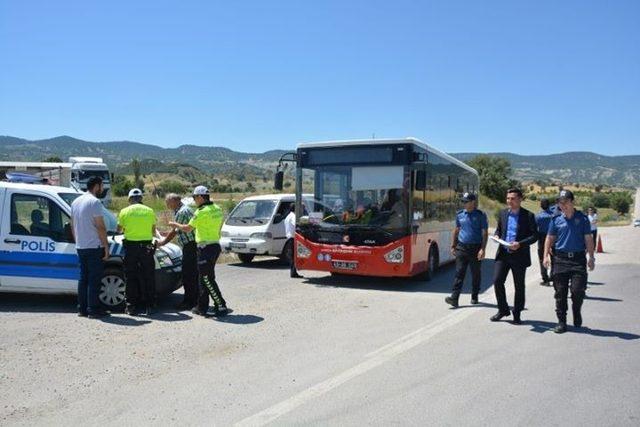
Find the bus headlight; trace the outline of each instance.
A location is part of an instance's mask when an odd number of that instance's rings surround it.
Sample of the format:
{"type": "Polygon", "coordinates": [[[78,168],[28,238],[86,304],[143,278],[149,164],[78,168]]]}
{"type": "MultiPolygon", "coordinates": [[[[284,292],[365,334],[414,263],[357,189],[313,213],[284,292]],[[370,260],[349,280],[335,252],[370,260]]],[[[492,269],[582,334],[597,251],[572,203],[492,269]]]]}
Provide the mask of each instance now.
{"type": "Polygon", "coordinates": [[[300,258],[307,258],[311,256],[311,250],[302,244],[298,242],[296,242],[296,256],[300,258]]]}
{"type": "Polygon", "coordinates": [[[220,236],[223,237],[229,237],[229,235],[230,235],[228,231],[221,231],[220,236]]]}
{"type": "Polygon", "coordinates": [[[404,248],[405,247],[401,246],[389,252],[384,255],[385,261],[389,263],[403,263],[404,261],[404,248]]]}

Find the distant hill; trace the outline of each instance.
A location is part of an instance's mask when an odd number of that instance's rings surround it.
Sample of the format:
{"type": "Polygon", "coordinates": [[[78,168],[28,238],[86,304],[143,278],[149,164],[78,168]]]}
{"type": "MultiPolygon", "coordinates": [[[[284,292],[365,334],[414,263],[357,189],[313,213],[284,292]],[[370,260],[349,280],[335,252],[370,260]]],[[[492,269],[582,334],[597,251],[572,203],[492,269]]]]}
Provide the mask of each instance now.
{"type": "MultiPolygon", "coordinates": [[[[153,145],[129,141],[99,142],[90,142],[67,136],[61,136],[49,139],[33,141],[9,136],[0,136],[0,160],[29,161],[39,161],[51,156],[58,156],[64,159],[72,155],[102,157],[114,171],[124,172],[124,167],[134,158],[159,161],[146,162],[147,172],[166,170],[174,164],[189,164],[210,173],[245,175],[271,174],[275,163],[286,150],[273,150],[262,153],[245,153],[218,146],[209,147],[190,145],[182,145],[176,148],[164,148],[153,145]]],[[[514,170],[514,177],[521,180],[533,180],[540,179],[561,181],[565,183],[579,183],[630,186],[640,186],[640,155],[620,156],[606,156],[588,152],[570,152],[558,154],[525,156],[511,153],[488,153],[489,155],[505,157],[510,161],[514,170]]],[[[455,157],[465,162],[479,153],[451,153],[455,157]]]]}

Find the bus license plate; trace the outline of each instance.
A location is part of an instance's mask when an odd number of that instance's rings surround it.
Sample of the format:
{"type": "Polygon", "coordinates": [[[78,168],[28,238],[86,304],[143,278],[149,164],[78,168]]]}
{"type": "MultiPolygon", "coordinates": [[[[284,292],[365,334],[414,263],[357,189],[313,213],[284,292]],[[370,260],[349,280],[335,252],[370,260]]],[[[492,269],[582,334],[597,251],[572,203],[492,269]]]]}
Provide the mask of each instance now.
{"type": "Polygon", "coordinates": [[[230,248],[237,248],[239,249],[246,248],[246,244],[244,243],[231,243],[229,244],[230,248]]]}
{"type": "Polygon", "coordinates": [[[358,262],[336,261],[332,261],[332,266],[337,269],[349,270],[353,270],[357,269],[358,262]]]}

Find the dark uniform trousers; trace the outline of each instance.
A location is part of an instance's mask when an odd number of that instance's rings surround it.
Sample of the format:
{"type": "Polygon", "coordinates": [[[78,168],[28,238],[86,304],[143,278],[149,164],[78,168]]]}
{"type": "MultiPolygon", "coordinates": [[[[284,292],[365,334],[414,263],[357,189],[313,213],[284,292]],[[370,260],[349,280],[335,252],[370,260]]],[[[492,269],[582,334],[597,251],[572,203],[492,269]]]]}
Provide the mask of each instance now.
{"type": "Polygon", "coordinates": [[[542,280],[549,283],[550,279],[547,269],[544,265],[544,248],[546,237],[546,233],[538,233],[538,245],[537,249],[540,268],[542,280]]]}
{"type": "Polygon", "coordinates": [[[126,284],[125,293],[127,306],[133,306],[142,305],[153,306],[156,302],[155,277],[155,264],[154,255],[155,249],[151,241],[128,241],[124,240],[123,245],[125,250],[124,265],[126,280],[126,284]]]}
{"type": "Polygon", "coordinates": [[[291,249],[290,268],[290,277],[294,278],[294,277],[298,276],[298,273],[296,269],[295,262],[296,251],[295,248],[295,241],[293,238],[289,238],[284,246],[291,245],[291,249]]]}
{"type": "Polygon", "coordinates": [[[566,316],[568,307],[567,300],[569,288],[571,289],[572,309],[574,315],[579,314],[584,300],[588,276],[587,271],[585,252],[576,252],[572,253],[562,252],[556,252],[553,258],[554,260],[552,269],[552,273],[555,292],[556,308],[556,313],[559,321],[566,322],[566,316]]]}
{"type": "Polygon", "coordinates": [[[452,293],[454,298],[458,298],[460,294],[468,266],[470,267],[472,276],[472,296],[477,297],[480,290],[481,280],[481,262],[477,257],[478,253],[481,248],[481,244],[463,244],[458,242],[456,249],[456,258],[455,262],[456,270],[452,293]]]}
{"type": "Polygon", "coordinates": [[[508,254],[500,259],[496,259],[494,267],[494,286],[499,312],[509,312],[509,307],[506,296],[505,283],[508,274],[511,269],[515,290],[513,312],[521,312],[525,306],[525,276],[527,266],[516,260],[512,259],[508,254]]]}
{"type": "Polygon", "coordinates": [[[198,247],[198,269],[200,286],[198,296],[197,306],[200,311],[206,312],[209,306],[209,294],[212,297],[215,308],[226,307],[226,303],[222,295],[218,285],[215,279],[215,265],[221,253],[221,246],[217,243],[204,246],[198,247]]]}
{"type": "Polygon", "coordinates": [[[195,241],[187,243],[183,247],[183,256],[182,273],[184,293],[184,302],[188,304],[192,307],[196,306],[198,298],[199,279],[198,274],[198,256],[197,245],[195,241]]]}

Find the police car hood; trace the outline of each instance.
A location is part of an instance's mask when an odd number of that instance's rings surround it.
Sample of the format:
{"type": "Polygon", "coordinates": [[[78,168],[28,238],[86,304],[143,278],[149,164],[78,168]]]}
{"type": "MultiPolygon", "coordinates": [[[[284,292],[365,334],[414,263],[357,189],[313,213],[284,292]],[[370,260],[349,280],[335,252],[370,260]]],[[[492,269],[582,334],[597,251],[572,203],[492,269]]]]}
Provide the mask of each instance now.
{"type": "MultiPolygon", "coordinates": [[[[112,237],[109,237],[108,242],[109,240],[110,254],[113,256],[124,256],[124,251],[123,247],[124,235],[116,235],[112,237]]],[[[176,244],[172,243],[167,243],[166,245],[157,248],[156,252],[160,252],[164,253],[169,256],[170,259],[182,259],[182,251],[181,247],[176,244]]]]}

